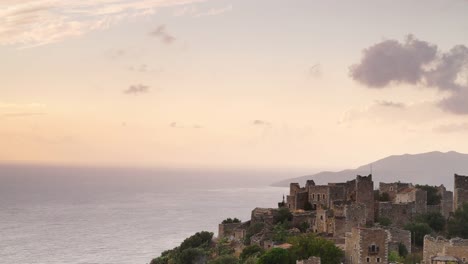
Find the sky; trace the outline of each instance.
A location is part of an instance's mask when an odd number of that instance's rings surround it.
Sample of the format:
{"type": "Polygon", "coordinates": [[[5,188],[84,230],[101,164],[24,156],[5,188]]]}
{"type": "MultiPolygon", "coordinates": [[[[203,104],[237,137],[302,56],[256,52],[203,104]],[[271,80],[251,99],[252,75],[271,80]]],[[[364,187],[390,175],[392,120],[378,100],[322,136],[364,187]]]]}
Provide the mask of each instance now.
{"type": "Polygon", "coordinates": [[[452,150],[468,154],[468,0],[394,0],[390,1],[282,0],[1,0],[0,8],[0,161],[49,164],[108,165],[181,168],[343,168],[357,167],[388,155],[452,150]]]}

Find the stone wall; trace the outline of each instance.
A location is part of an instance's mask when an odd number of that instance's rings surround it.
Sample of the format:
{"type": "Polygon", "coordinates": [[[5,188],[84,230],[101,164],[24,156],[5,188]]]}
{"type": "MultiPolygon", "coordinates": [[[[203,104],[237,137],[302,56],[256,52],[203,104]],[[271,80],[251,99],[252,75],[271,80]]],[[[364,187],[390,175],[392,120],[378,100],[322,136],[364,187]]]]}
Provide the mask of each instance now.
{"type": "Polygon", "coordinates": [[[386,183],[380,182],[379,185],[379,192],[382,196],[383,193],[387,193],[392,201],[394,201],[397,193],[406,188],[408,188],[412,186],[410,183],[402,183],[398,182],[394,183],[386,183]]]}
{"type": "Polygon", "coordinates": [[[358,175],[356,179],[356,202],[359,203],[365,204],[366,208],[366,222],[372,224],[374,221],[374,184],[372,180],[372,175],[364,176],[360,176],[358,175]]]}
{"type": "Polygon", "coordinates": [[[252,211],[251,216],[251,223],[252,225],[258,223],[264,223],[269,225],[273,225],[275,216],[278,214],[278,209],[264,208],[256,208],[252,211]]]}
{"type": "Polygon", "coordinates": [[[431,259],[436,256],[450,256],[458,258],[467,264],[468,258],[468,239],[462,239],[456,238],[449,240],[447,240],[441,237],[434,238],[427,234],[424,238],[423,259],[423,264],[431,264],[431,259]]]}
{"type": "Polygon", "coordinates": [[[388,249],[389,235],[386,230],[378,228],[353,228],[352,231],[346,234],[345,249],[345,259],[346,263],[351,264],[373,263],[386,264],[388,263],[388,249]]]}
{"type": "Polygon", "coordinates": [[[397,204],[389,202],[378,202],[378,217],[384,217],[390,219],[392,222],[392,226],[402,227],[413,220],[415,208],[415,203],[397,204]]]}
{"type": "Polygon", "coordinates": [[[306,260],[298,260],[297,259],[296,264],[321,264],[321,260],[320,257],[310,257],[306,260]]]}
{"type": "Polygon", "coordinates": [[[228,224],[219,224],[218,229],[218,238],[226,238],[233,239],[234,237],[234,232],[236,229],[242,225],[242,223],[230,223],[228,224]]]}
{"type": "Polygon", "coordinates": [[[407,230],[392,227],[385,229],[388,231],[389,235],[389,242],[396,246],[396,248],[389,249],[389,251],[395,250],[398,251],[398,244],[404,244],[410,254],[412,250],[411,245],[411,232],[407,230]]]}
{"type": "Polygon", "coordinates": [[[454,204],[453,209],[455,210],[465,202],[468,202],[468,176],[466,176],[455,174],[454,177],[454,196],[453,201],[454,199],[454,204]]]}
{"type": "Polygon", "coordinates": [[[329,191],[330,187],[326,185],[319,185],[315,186],[309,186],[308,190],[309,194],[309,201],[311,204],[313,209],[314,208],[320,208],[318,207],[328,208],[330,207],[329,198],[329,191]]]}

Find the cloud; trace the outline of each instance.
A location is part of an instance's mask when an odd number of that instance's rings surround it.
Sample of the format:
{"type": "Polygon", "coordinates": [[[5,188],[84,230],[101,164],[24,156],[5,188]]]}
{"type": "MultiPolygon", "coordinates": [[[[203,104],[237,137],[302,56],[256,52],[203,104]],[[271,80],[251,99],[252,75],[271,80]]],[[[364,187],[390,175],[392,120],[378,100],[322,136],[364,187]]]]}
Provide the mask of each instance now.
{"type": "Polygon", "coordinates": [[[308,73],[309,75],[313,77],[320,77],[322,73],[322,69],[321,64],[318,63],[313,65],[309,68],[308,73]]]}
{"type": "Polygon", "coordinates": [[[160,25],[155,30],[150,33],[150,35],[155,37],[161,40],[163,43],[168,44],[172,44],[176,39],[172,34],[168,33],[165,25],[160,25]]]}
{"type": "Polygon", "coordinates": [[[384,88],[392,84],[421,84],[427,88],[434,88],[448,95],[435,104],[445,111],[456,114],[468,114],[468,48],[462,44],[454,47],[449,51],[444,53],[438,50],[437,46],[424,41],[420,41],[410,34],[402,44],[396,40],[386,40],[380,43],[374,45],[364,50],[361,62],[350,67],[350,77],[370,88],[384,88]]]}
{"type": "Polygon", "coordinates": [[[252,125],[261,126],[270,126],[271,124],[272,123],[262,120],[254,120],[253,122],[252,120],[252,125]]]}
{"type": "Polygon", "coordinates": [[[185,6],[176,10],[175,9],[174,16],[178,17],[181,16],[189,16],[197,18],[211,16],[215,16],[223,14],[229,12],[233,10],[233,6],[232,5],[228,5],[224,7],[212,8],[211,8],[207,10],[200,10],[194,5],[190,5],[192,6],[185,6]]]}
{"type": "Polygon", "coordinates": [[[206,0],[136,0],[132,1],[112,0],[9,0],[0,2],[0,45],[18,45],[22,47],[32,47],[62,41],[70,37],[77,37],[92,31],[104,29],[116,24],[129,17],[142,16],[147,16],[155,13],[156,9],[172,6],[180,6],[200,2],[204,2],[206,0]]]}
{"type": "Polygon", "coordinates": [[[464,132],[468,132],[468,123],[462,123],[456,124],[458,123],[455,123],[451,124],[441,125],[434,127],[433,131],[439,133],[449,133],[464,132]]]}
{"type": "Polygon", "coordinates": [[[417,40],[411,35],[406,38],[405,43],[401,43],[396,40],[387,40],[372,46],[364,50],[361,62],[350,67],[350,76],[355,80],[371,88],[381,88],[385,87],[391,83],[408,83],[415,84],[419,82],[425,73],[423,67],[435,59],[437,52],[437,47],[426,42],[417,40]]]}
{"type": "Polygon", "coordinates": [[[376,101],[375,103],[380,106],[387,107],[402,109],[407,107],[406,106],[404,103],[383,100],[381,101],[376,101]]]}
{"type": "Polygon", "coordinates": [[[123,91],[126,94],[136,95],[149,92],[149,88],[151,87],[145,85],[139,84],[137,85],[132,85],[127,89],[123,91]]]}
{"type": "Polygon", "coordinates": [[[25,117],[37,116],[41,116],[46,115],[46,113],[36,112],[38,113],[30,112],[18,112],[16,113],[6,113],[0,114],[1,117],[8,118],[25,117]]]}
{"type": "Polygon", "coordinates": [[[227,5],[229,6],[218,8],[212,8],[207,11],[201,12],[194,14],[194,17],[198,17],[215,16],[219,15],[232,11],[233,9],[232,5],[227,5]]]}

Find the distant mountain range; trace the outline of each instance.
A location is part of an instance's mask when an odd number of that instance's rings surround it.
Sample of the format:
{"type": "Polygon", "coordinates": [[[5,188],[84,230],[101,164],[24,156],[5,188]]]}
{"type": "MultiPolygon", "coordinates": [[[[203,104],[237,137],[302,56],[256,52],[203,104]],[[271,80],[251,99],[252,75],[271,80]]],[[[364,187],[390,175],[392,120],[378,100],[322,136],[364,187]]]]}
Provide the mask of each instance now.
{"type": "Polygon", "coordinates": [[[437,151],[420,154],[415,154],[393,155],[362,166],[355,169],[350,169],[336,172],[326,171],[311,175],[288,179],[272,184],[274,186],[288,186],[292,182],[298,182],[303,186],[308,179],[314,180],[316,184],[326,184],[329,182],[341,182],[354,179],[356,175],[368,175],[372,171],[375,189],[379,182],[409,182],[417,184],[421,184],[438,185],[442,184],[452,191],[454,182],[453,176],[455,173],[464,175],[468,175],[468,154],[464,154],[452,151],[444,153],[437,151]]]}

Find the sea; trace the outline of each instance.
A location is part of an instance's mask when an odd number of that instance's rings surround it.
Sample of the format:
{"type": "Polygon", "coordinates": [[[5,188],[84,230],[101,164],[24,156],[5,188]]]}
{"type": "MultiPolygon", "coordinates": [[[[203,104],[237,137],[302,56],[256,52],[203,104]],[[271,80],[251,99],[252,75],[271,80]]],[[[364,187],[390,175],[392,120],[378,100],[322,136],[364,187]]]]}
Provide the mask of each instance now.
{"type": "Polygon", "coordinates": [[[284,179],[303,175],[311,171],[291,170],[223,170],[110,168],[5,164],[0,166],[0,264],[146,264],[165,250],[171,249],[178,245],[187,237],[199,231],[210,231],[217,235],[218,224],[224,219],[236,217],[242,220],[248,220],[254,207],[276,207],[289,190],[283,187],[270,187],[271,183],[284,179]]]}

